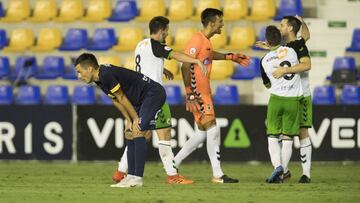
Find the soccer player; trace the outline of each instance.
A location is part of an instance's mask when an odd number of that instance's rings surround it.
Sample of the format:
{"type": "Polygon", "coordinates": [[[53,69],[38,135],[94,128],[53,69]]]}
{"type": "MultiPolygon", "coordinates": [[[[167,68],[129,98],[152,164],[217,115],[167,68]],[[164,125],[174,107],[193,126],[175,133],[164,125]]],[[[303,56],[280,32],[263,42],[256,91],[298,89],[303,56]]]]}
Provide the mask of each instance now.
{"type": "MultiPolygon", "coordinates": [[[[153,18],[149,23],[150,37],[139,42],[135,50],[136,71],[141,73],[147,76],[151,79],[163,85],[162,78],[163,73],[168,79],[173,79],[173,74],[164,67],[164,59],[174,59],[182,62],[193,63],[203,67],[204,71],[206,68],[199,59],[196,59],[186,54],[180,52],[174,51],[164,43],[168,34],[169,26],[169,20],[161,15],[153,18]]],[[[190,184],[194,181],[189,180],[178,174],[177,169],[174,165],[173,161],[174,157],[172,150],[170,141],[171,139],[171,114],[169,106],[166,102],[162,107],[160,112],[158,113],[156,121],[156,130],[159,140],[158,144],[160,157],[164,166],[164,168],[167,174],[167,183],[172,184],[190,184]]],[[[120,160],[118,169],[113,176],[113,180],[117,182],[123,178],[127,169],[125,156],[125,157],[120,160]]]]}
{"type": "Polygon", "coordinates": [[[288,68],[298,64],[298,59],[295,51],[289,47],[281,46],[281,34],[278,28],[274,26],[268,26],[265,33],[267,42],[271,51],[261,59],[261,68],[263,83],[269,90],[271,94],[268,105],[266,122],[268,139],[268,148],[271,160],[275,170],[273,172],[266,182],[271,183],[279,183],[283,181],[282,176],[285,168],[287,168],[292,153],[293,137],[299,135],[300,109],[300,102],[303,94],[300,76],[299,74],[287,74],[279,78],[274,78],[273,73],[279,66],[281,67],[288,68]],[[280,147],[279,139],[280,135],[282,138],[282,147],[280,147]]]}
{"type": "MultiPolygon", "coordinates": [[[[286,40],[286,46],[293,48],[296,52],[299,60],[299,65],[296,66],[289,69],[279,68],[274,74],[275,77],[281,77],[286,74],[291,73],[300,73],[301,80],[302,86],[304,92],[304,96],[300,103],[301,110],[300,131],[299,137],[300,141],[300,155],[303,174],[299,180],[299,183],[311,183],[310,174],[311,166],[312,146],[308,131],[308,128],[312,128],[312,100],[310,87],[309,82],[309,71],[311,68],[311,61],[307,46],[306,46],[305,42],[310,39],[310,33],[308,28],[306,24],[301,17],[297,16],[285,16],[281,21],[280,26],[280,30],[284,39],[286,40]],[[296,38],[297,34],[301,27],[302,29],[301,36],[300,40],[296,38]]],[[[291,177],[290,171],[284,174],[285,177],[291,177]]]]}
{"type": "MultiPolygon", "coordinates": [[[[197,133],[189,139],[175,157],[175,165],[178,167],[187,156],[196,149],[199,144],[203,143],[206,138],[207,142],[207,152],[211,163],[213,174],[212,182],[217,183],[237,183],[238,180],[229,177],[223,173],[220,164],[220,149],[219,145],[220,141],[220,131],[216,124],[216,120],[210,85],[210,74],[206,75],[202,74],[198,65],[193,65],[189,63],[183,63],[182,68],[182,72],[187,96],[186,101],[186,110],[192,112],[198,128],[197,133]]],[[[212,60],[232,60],[237,63],[247,66],[250,58],[243,54],[232,54],[234,53],[225,54],[214,51],[211,44],[210,39],[213,35],[221,33],[221,29],[224,25],[223,18],[223,13],[219,9],[207,8],[201,13],[201,20],[203,27],[203,29],[195,34],[187,44],[185,51],[185,53],[202,61],[206,65],[209,74],[211,72],[212,60]]]]}
{"type": "Polygon", "coordinates": [[[155,116],[165,102],[166,98],[166,93],[164,89],[161,85],[142,74],[121,67],[117,67],[109,64],[103,65],[99,65],[96,58],[93,54],[83,53],[76,60],[74,65],[78,74],[78,78],[89,84],[93,82],[101,88],[103,92],[113,99],[114,105],[123,115],[128,122],[132,131],[131,136],[126,136],[127,145],[128,175],[120,182],[110,187],[141,187],[143,184],[143,177],[147,146],[145,135],[155,127],[155,116]]]}
{"type": "MultiPolygon", "coordinates": [[[[311,183],[310,175],[311,165],[312,150],[312,146],[308,131],[308,128],[312,128],[312,103],[311,92],[309,84],[309,71],[311,68],[311,61],[308,49],[305,43],[310,39],[310,33],[308,28],[306,24],[300,16],[284,16],[280,23],[280,31],[284,40],[285,40],[287,46],[293,48],[296,52],[299,60],[299,64],[294,66],[290,68],[278,68],[273,74],[275,78],[281,77],[285,74],[292,73],[300,73],[302,83],[302,87],[304,92],[304,98],[300,102],[301,111],[300,130],[299,138],[300,140],[300,155],[303,174],[299,180],[299,183],[311,183]],[[301,33],[301,38],[297,39],[297,34],[301,27],[302,32],[301,33]]],[[[285,169],[284,180],[290,178],[291,174],[289,170],[285,169]]],[[[257,46],[267,49],[266,43],[262,42],[257,42],[257,46]]]]}

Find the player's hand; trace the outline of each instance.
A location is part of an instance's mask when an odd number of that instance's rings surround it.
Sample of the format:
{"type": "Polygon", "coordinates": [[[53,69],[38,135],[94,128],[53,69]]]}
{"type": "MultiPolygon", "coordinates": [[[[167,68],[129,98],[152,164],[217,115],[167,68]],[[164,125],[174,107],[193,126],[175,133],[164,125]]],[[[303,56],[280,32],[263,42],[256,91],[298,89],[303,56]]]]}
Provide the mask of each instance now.
{"type": "Polygon", "coordinates": [[[276,69],[272,74],[274,78],[278,79],[282,77],[286,74],[286,67],[277,67],[276,69]]]}
{"type": "Polygon", "coordinates": [[[127,139],[131,139],[132,137],[132,122],[131,120],[127,120],[126,118],[125,123],[124,137],[127,139]]]}
{"type": "Polygon", "coordinates": [[[270,47],[267,42],[263,41],[257,41],[255,44],[256,47],[261,48],[266,50],[270,50],[270,47]]]}
{"type": "Polygon", "coordinates": [[[124,137],[127,139],[131,139],[132,137],[132,133],[134,133],[130,130],[132,129],[125,129],[124,133],[124,137]]]}
{"type": "Polygon", "coordinates": [[[164,74],[166,79],[171,80],[175,79],[174,78],[174,77],[173,73],[165,68],[164,69],[163,74],[164,74]]]}
{"type": "Polygon", "coordinates": [[[302,22],[303,24],[304,22],[304,21],[302,17],[298,15],[295,15],[295,19],[296,18],[302,22]]]}
{"type": "Polygon", "coordinates": [[[247,67],[249,65],[250,61],[250,57],[242,53],[229,53],[227,54],[226,55],[226,60],[231,60],[239,64],[244,67],[247,67]]]}
{"type": "Polygon", "coordinates": [[[194,93],[188,93],[186,96],[186,111],[192,112],[193,113],[199,111],[200,111],[200,103],[199,103],[201,99],[194,93]]]}
{"type": "Polygon", "coordinates": [[[141,132],[141,129],[139,125],[139,118],[135,118],[133,121],[132,125],[132,129],[133,133],[139,133],[140,130],[141,132]]]}
{"type": "Polygon", "coordinates": [[[199,65],[199,66],[202,73],[206,76],[208,75],[208,70],[206,66],[205,66],[199,59],[197,64],[199,65]]]}
{"type": "Polygon", "coordinates": [[[125,121],[125,130],[131,130],[132,128],[132,121],[127,119],[125,121]]]}

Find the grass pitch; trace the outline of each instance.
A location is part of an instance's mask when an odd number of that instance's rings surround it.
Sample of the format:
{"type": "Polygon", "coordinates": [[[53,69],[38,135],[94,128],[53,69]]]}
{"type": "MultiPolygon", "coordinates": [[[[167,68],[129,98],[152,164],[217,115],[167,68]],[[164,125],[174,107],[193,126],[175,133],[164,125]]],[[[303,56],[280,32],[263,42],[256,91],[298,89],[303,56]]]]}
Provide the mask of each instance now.
{"type": "Polygon", "coordinates": [[[147,163],[145,170],[144,186],[140,188],[110,188],[112,174],[117,166],[117,162],[82,162],[78,163],[54,162],[1,161],[0,166],[0,202],[20,202],[24,203],[33,202],[123,202],[155,202],[159,203],[168,202],[276,202],[360,202],[360,163],[346,165],[339,163],[313,163],[312,178],[313,183],[304,185],[297,182],[301,174],[301,167],[299,163],[290,164],[292,179],[287,183],[270,185],[265,183],[265,179],[272,171],[270,164],[264,164],[252,165],[244,163],[240,164],[223,163],[223,169],[229,176],[240,178],[240,184],[211,184],[211,171],[210,164],[193,163],[181,165],[181,173],[195,181],[194,185],[169,185],[165,183],[165,174],[160,163],[147,163]]]}

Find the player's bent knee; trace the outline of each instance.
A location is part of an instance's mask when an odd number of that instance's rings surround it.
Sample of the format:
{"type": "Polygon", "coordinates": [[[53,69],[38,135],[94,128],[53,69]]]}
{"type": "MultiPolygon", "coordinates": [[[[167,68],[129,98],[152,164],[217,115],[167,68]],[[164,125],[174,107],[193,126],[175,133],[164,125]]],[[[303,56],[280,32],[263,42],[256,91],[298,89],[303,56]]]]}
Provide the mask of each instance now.
{"type": "Polygon", "coordinates": [[[167,141],[171,140],[171,128],[163,128],[165,129],[160,129],[156,130],[156,132],[158,136],[159,140],[163,140],[167,141]]]}
{"type": "Polygon", "coordinates": [[[131,131],[126,131],[125,130],[124,135],[127,140],[133,140],[133,136],[131,131]]]}
{"type": "Polygon", "coordinates": [[[139,132],[134,132],[132,135],[133,138],[145,137],[145,132],[148,132],[146,131],[137,131],[139,132]]]}
{"type": "Polygon", "coordinates": [[[308,128],[300,128],[299,139],[301,140],[309,137],[308,128]]]}
{"type": "Polygon", "coordinates": [[[199,126],[199,130],[207,131],[209,129],[215,126],[216,125],[216,121],[215,120],[211,120],[206,122],[202,124],[201,125],[201,130],[199,126]]]}
{"type": "Polygon", "coordinates": [[[144,134],[145,139],[149,141],[151,139],[152,135],[152,134],[151,130],[147,130],[149,131],[145,131],[144,134]]]}

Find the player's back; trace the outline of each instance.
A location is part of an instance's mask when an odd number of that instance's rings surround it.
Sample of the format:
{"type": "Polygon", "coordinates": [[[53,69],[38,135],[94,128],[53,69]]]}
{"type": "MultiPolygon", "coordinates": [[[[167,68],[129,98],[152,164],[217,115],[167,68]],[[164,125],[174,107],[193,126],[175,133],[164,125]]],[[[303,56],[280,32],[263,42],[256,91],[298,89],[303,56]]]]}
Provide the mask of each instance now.
{"type": "Polygon", "coordinates": [[[125,94],[133,105],[136,106],[140,105],[146,94],[150,89],[161,85],[153,81],[149,78],[140,73],[121,67],[119,67],[109,64],[101,64],[99,72],[99,82],[95,82],[106,94],[110,96],[120,88],[125,94]]]}
{"type": "Polygon", "coordinates": [[[198,65],[196,64],[193,65],[193,70],[191,75],[195,77],[195,81],[191,81],[196,83],[196,90],[201,93],[204,94],[211,94],[210,81],[210,76],[211,72],[213,55],[212,56],[213,49],[212,45],[209,39],[201,32],[196,32],[193,36],[187,44],[187,45],[184,52],[189,55],[200,60],[207,67],[208,71],[208,75],[206,76],[202,73],[198,65]]]}
{"type": "Polygon", "coordinates": [[[296,53],[293,49],[288,47],[280,46],[275,50],[271,51],[264,56],[261,61],[261,67],[266,74],[267,78],[270,80],[271,84],[270,92],[278,96],[291,97],[297,97],[302,95],[303,91],[301,85],[300,74],[288,74],[278,79],[274,78],[272,74],[278,66],[285,67],[290,67],[298,64],[298,61],[296,53]]]}
{"type": "Polygon", "coordinates": [[[166,56],[166,53],[171,51],[171,48],[166,46],[165,44],[161,44],[160,42],[150,38],[148,38],[139,42],[136,47],[135,52],[135,57],[136,71],[141,73],[147,76],[153,80],[161,84],[162,86],[162,76],[164,68],[164,56],[166,56]],[[165,51],[162,49],[166,49],[165,51]]]}

